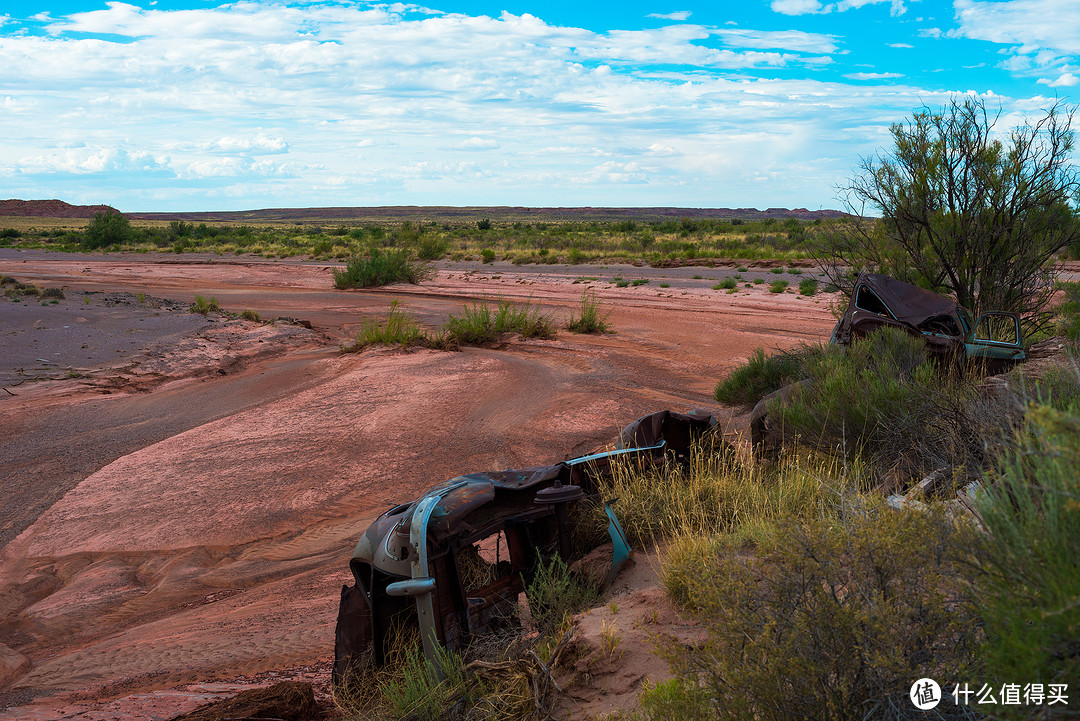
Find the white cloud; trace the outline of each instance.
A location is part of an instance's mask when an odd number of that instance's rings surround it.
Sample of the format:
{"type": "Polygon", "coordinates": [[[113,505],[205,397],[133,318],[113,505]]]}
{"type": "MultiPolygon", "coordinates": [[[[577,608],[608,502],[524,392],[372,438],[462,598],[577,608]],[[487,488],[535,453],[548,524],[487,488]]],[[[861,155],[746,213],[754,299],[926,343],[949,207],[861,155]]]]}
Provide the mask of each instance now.
{"type": "Polygon", "coordinates": [[[788,15],[822,14],[836,12],[844,12],[848,10],[861,8],[867,5],[889,3],[891,16],[896,17],[905,14],[907,9],[903,0],[843,0],[833,3],[823,4],[818,0],[772,0],[771,9],[775,12],[788,15]]]}
{"type": "Polygon", "coordinates": [[[1009,57],[1001,66],[1014,72],[1023,73],[1056,66],[1080,54],[1080,4],[1072,0],[1010,0],[991,2],[980,0],[955,0],[954,7],[957,23],[957,35],[1007,46],[1003,50],[1009,57]]]}
{"type": "Polygon", "coordinates": [[[229,153],[245,152],[255,154],[271,154],[288,152],[289,146],[283,137],[277,136],[271,136],[260,133],[253,137],[224,136],[207,145],[207,149],[218,150],[229,153]]]}
{"type": "Polygon", "coordinates": [[[1080,77],[1070,72],[1065,72],[1056,79],[1052,80],[1043,78],[1036,81],[1040,84],[1044,84],[1053,87],[1072,87],[1080,83],[1080,77]]]}
{"type": "Polygon", "coordinates": [[[682,22],[687,20],[692,15],[691,11],[678,11],[666,14],[656,13],[652,13],[647,16],[651,18],[682,22]]]}
{"type": "Polygon", "coordinates": [[[888,43],[888,47],[900,49],[912,49],[913,47],[912,45],[905,43],[888,43]]]}
{"type": "Polygon", "coordinates": [[[780,31],[760,31],[740,29],[718,29],[712,31],[712,34],[723,39],[731,47],[783,50],[797,52],[819,54],[827,54],[836,52],[838,48],[835,42],[835,36],[794,30],[780,31]]]}
{"type": "Polygon", "coordinates": [[[191,162],[179,170],[178,174],[181,178],[190,179],[257,177],[265,178],[278,176],[283,177],[290,175],[288,168],[284,165],[242,157],[228,157],[226,158],[212,158],[191,162]]]}
{"type": "Polygon", "coordinates": [[[819,0],[772,0],[771,9],[775,12],[788,15],[793,15],[816,14],[827,12],[832,6],[823,6],[819,0]]]}
{"type": "Polygon", "coordinates": [[[167,169],[168,160],[156,158],[148,152],[129,152],[123,149],[113,148],[77,148],[59,152],[22,157],[17,160],[16,165],[19,172],[32,174],[51,173],[69,173],[79,175],[96,174],[116,172],[153,172],[167,169]]]}
{"type": "Polygon", "coordinates": [[[481,150],[496,149],[500,147],[498,143],[494,140],[489,138],[483,138],[474,136],[458,144],[454,147],[467,150],[481,150]]]}
{"type": "Polygon", "coordinates": [[[888,72],[883,73],[865,72],[857,72],[855,73],[845,74],[844,77],[855,80],[866,80],[893,79],[903,77],[904,74],[888,72]]]}
{"type": "Polygon", "coordinates": [[[652,143],[647,150],[647,154],[652,156],[669,157],[679,155],[679,151],[670,146],[657,143],[652,143]]]}
{"type": "Polygon", "coordinates": [[[984,0],[955,0],[954,7],[960,31],[965,37],[1003,44],[1022,46],[1021,52],[1030,52],[1035,49],[1046,48],[1066,54],[1080,54],[1080,5],[1073,0],[1011,0],[988,2],[984,0]]]}

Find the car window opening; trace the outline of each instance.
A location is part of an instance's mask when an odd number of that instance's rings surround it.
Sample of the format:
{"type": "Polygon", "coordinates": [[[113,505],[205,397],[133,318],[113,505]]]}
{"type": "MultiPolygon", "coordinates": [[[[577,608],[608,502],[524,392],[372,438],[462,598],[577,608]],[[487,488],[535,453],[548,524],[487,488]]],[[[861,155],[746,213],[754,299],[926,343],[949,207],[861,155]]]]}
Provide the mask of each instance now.
{"type": "Polygon", "coordinates": [[[865,285],[860,285],[856,291],[855,304],[858,309],[862,310],[886,317],[894,319],[896,318],[882,300],[870,288],[865,285]]]}

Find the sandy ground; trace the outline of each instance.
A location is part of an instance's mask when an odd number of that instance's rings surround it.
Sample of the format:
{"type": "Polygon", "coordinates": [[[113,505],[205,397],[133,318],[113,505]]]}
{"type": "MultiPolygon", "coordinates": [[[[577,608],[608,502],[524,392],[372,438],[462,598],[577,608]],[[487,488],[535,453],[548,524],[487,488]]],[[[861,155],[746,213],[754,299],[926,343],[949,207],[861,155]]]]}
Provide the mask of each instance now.
{"type": "MultiPolygon", "coordinates": [[[[769,293],[763,284],[732,294],[711,290],[722,269],[444,267],[429,283],[367,291],[333,291],[328,265],[261,261],[206,262],[148,256],[73,256],[0,250],[0,273],[45,286],[63,287],[70,300],[54,306],[0,302],[0,388],[0,515],[0,709],[0,719],[162,719],[247,684],[290,678],[312,679],[325,689],[338,596],[353,543],[372,519],[391,504],[410,500],[432,484],[461,473],[554,462],[605,445],[627,422],[654,410],[705,407],[730,420],[710,397],[717,378],[759,346],[785,347],[826,337],[833,323],[826,298],[769,293]],[[564,331],[553,341],[509,341],[500,348],[457,352],[378,350],[342,356],[336,346],[367,318],[381,315],[395,298],[431,326],[474,299],[528,301],[565,320],[587,287],[595,293],[616,332],[606,336],[577,336],[564,331]],[[192,318],[167,303],[190,304],[196,294],[217,297],[224,309],[303,319],[313,327],[192,318]],[[83,303],[87,291],[94,300],[144,292],[160,305],[83,303]],[[648,285],[616,289],[608,279],[651,278],[648,285]],[[28,366],[55,380],[27,379],[28,366]],[[101,352],[83,362],[84,343],[101,352]]],[[[643,617],[663,601],[644,584],[621,604],[643,617]]]]}

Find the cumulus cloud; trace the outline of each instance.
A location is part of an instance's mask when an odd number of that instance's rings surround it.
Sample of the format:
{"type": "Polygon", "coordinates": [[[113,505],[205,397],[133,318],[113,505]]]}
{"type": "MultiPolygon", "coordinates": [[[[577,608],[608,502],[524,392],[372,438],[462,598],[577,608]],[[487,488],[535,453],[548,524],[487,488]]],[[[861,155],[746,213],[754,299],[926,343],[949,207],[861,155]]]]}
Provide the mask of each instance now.
{"type": "Polygon", "coordinates": [[[839,2],[823,4],[818,0],[772,0],[771,8],[774,12],[789,15],[823,14],[858,9],[868,5],[872,5],[888,3],[890,7],[890,15],[896,17],[905,14],[907,9],[903,0],[840,0],[839,2]]]}
{"type": "Polygon", "coordinates": [[[177,174],[182,178],[189,179],[259,177],[263,178],[276,177],[285,177],[291,174],[285,165],[244,157],[226,157],[224,158],[210,158],[187,163],[177,174]]]}
{"type": "Polygon", "coordinates": [[[845,74],[844,77],[856,80],[868,80],[893,79],[903,77],[904,74],[888,72],[883,73],[865,72],[857,72],[855,73],[845,74]]]}
{"type": "Polygon", "coordinates": [[[954,5],[958,36],[1000,44],[1004,53],[1009,56],[1000,66],[1017,73],[1038,72],[1042,69],[1058,66],[1080,54],[1080,5],[1072,0],[1009,0],[993,2],[982,0],[955,0],[954,5]]]}
{"type": "Polygon", "coordinates": [[[1080,83],[1080,77],[1070,72],[1065,72],[1057,78],[1052,80],[1050,79],[1042,78],[1037,81],[1040,84],[1044,84],[1053,87],[1072,87],[1080,83]]]}
{"type": "Polygon", "coordinates": [[[282,136],[271,136],[260,133],[253,137],[224,136],[208,144],[207,149],[218,150],[228,153],[244,152],[254,154],[267,154],[286,153],[289,149],[289,145],[282,136]]]}
{"type": "Polygon", "coordinates": [[[680,22],[685,21],[692,15],[691,11],[678,11],[666,14],[656,13],[649,14],[648,17],[653,18],[674,21],[680,22]]]}
{"type": "Polygon", "coordinates": [[[168,160],[155,158],[151,153],[138,151],[132,152],[116,148],[75,148],[64,151],[22,157],[17,161],[16,166],[19,172],[32,174],[65,173],[80,175],[108,173],[124,171],[137,172],[154,172],[168,169],[168,160]]]}
{"type": "Polygon", "coordinates": [[[456,145],[456,148],[467,150],[486,150],[499,148],[499,144],[493,139],[474,136],[456,145]]]}

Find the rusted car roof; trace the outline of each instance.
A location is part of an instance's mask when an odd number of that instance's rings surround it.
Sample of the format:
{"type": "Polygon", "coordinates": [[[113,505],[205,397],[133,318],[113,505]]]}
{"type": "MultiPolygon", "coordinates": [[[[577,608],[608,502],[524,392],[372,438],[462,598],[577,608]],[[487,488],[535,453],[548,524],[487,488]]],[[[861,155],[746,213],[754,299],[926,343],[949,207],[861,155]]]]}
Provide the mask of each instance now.
{"type": "MultiPolygon", "coordinates": [[[[886,304],[897,320],[918,326],[932,317],[956,313],[958,306],[957,302],[939,294],[885,275],[864,273],[859,278],[858,282],[869,286],[886,304]]],[[[853,303],[848,310],[849,314],[855,308],[853,303]]]]}

